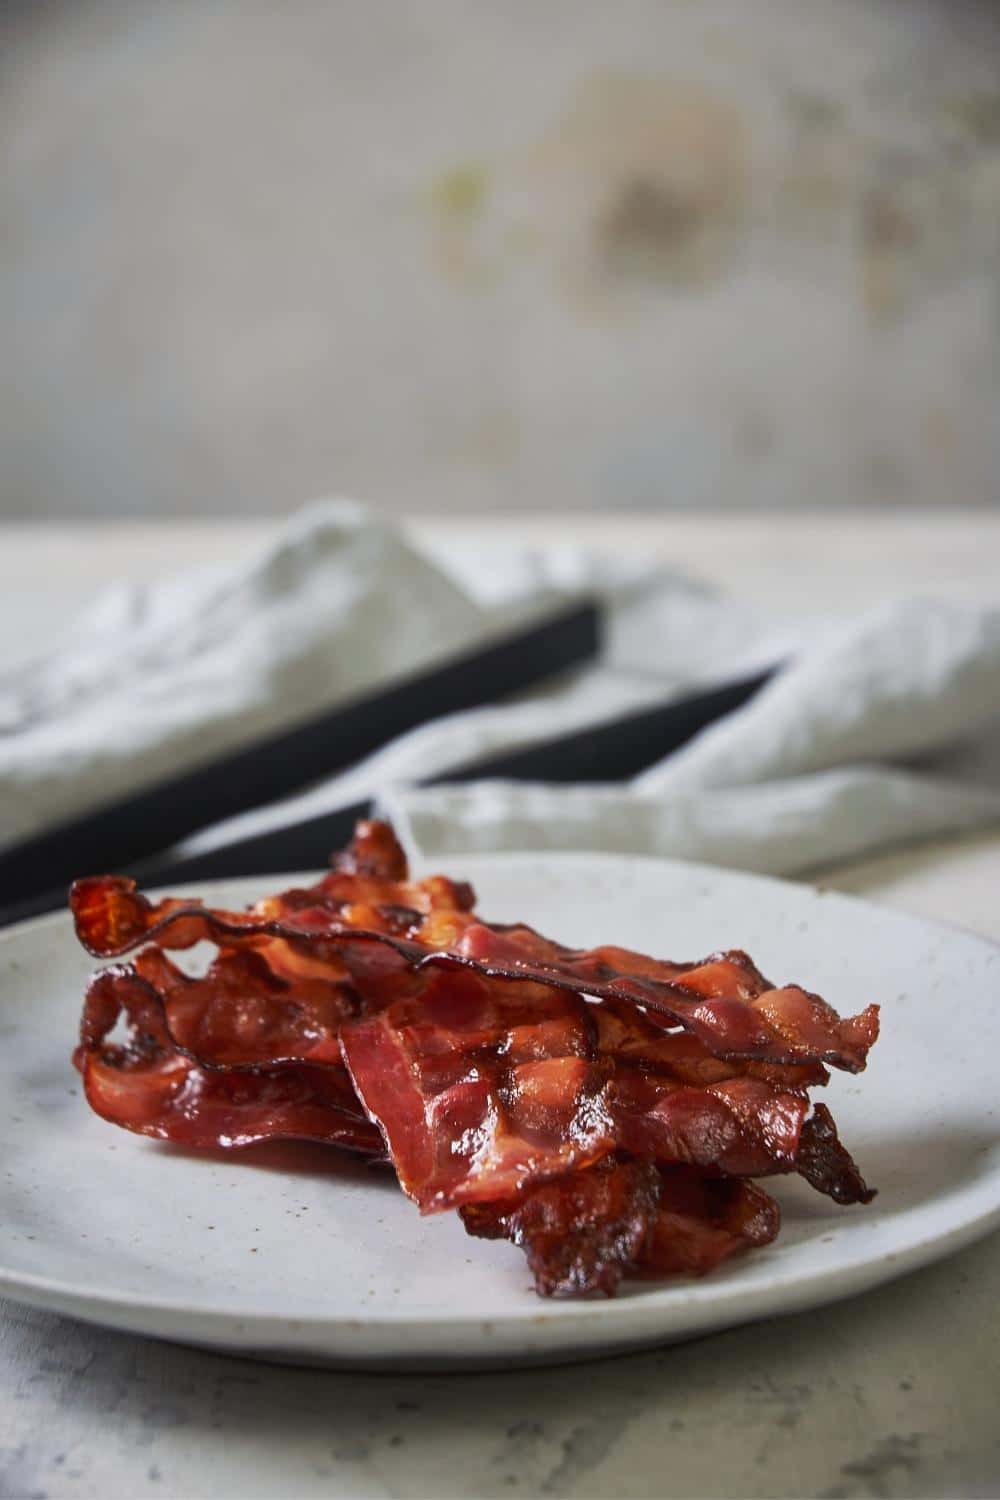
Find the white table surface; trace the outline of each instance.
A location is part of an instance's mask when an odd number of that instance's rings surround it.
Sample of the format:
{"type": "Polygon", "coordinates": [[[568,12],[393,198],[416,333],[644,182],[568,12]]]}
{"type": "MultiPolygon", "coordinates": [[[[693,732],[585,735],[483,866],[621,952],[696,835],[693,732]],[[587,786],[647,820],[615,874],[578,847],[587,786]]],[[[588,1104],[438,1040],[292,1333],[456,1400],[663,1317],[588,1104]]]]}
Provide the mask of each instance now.
{"type": "MultiPolygon", "coordinates": [[[[734,1331],[672,1349],[554,1371],[456,1377],[374,1376],[273,1368],[112,1333],[8,1304],[0,1321],[0,1497],[461,1496],[976,1496],[1000,1494],[1000,1335],[1000,1235],[940,1264],[837,1307],[734,1331]]],[[[559,536],[661,556],[768,608],[854,609],[891,594],[914,591],[1000,597],[1000,516],[933,515],[600,519],[517,518],[519,535],[559,536]]],[[[47,643],[102,584],[248,548],[265,527],[228,524],[0,528],[0,638],[6,660],[47,643]]],[[[1000,830],[831,870],[823,883],[965,926],[1000,940],[1000,830]]],[[[420,522],[423,534],[458,525],[487,544],[505,522],[420,522]]]]}

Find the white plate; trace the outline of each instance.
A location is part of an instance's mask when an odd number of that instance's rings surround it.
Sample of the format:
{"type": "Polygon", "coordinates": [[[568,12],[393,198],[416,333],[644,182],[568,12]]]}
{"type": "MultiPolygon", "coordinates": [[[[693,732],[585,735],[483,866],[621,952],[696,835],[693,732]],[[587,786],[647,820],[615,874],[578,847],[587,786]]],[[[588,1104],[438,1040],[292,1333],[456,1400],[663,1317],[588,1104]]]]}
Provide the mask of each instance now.
{"type": "MultiPolygon", "coordinates": [[[[722,946],[745,946],[775,981],[802,981],[846,1013],[876,999],[883,1004],[883,1033],[864,1075],[836,1077],[828,1093],[844,1138],[881,1194],[869,1208],[839,1209],[797,1180],[774,1179],[785,1222],[777,1243],[698,1282],[631,1286],[614,1301],[546,1303],[532,1293],[520,1250],[468,1238],[454,1214],[423,1220],[390,1179],[324,1147],[275,1144],[234,1155],[195,1155],[125,1133],[89,1114],[68,1059],[90,962],[77,948],[66,916],[46,918],[0,934],[0,1146],[6,1178],[0,1216],[0,1290],[29,1303],[120,1329],[277,1359],[434,1368],[555,1360],[664,1342],[845,1297],[955,1250],[1000,1220],[1000,1148],[995,1059],[1000,1046],[1000,950],[978,938],[810,888],[687,864],[594,855],[501,855],[448,860],[449,873],[474,881],[484,914],[497,920],[524,919],[574,945],[609,941],[688,959],[722,946]]],[[[200,888],[210,898],[237,906],[283,881],[243,880],[200,888]]]]}

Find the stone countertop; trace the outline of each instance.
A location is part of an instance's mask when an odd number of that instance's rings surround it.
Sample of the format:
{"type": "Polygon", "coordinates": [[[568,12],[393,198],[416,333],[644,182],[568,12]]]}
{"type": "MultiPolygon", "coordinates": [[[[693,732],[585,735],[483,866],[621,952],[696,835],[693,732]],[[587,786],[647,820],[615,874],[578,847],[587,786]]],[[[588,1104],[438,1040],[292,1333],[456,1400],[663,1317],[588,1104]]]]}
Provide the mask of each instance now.
{"type": "MultiPolygon", "coordinates": [[[[914,1496],[995,1494],[1000,1486],[1000,1442],[995,1393],[1000,1386],[1000,1236],[994,1236],[944,1262],[838,1306],[743,1328],[660,1351],[554,1370],[454,1376],[374,1375],[270,1367],[101,1330],[7,1303],[0,1323],[0,1497],[75,1497],[496,1496],[914,1496]]],[[[1000,574],[1000,523],[943,514],[928,518],[754,518],[573,523],[574,538],[657,552],[753,599],[768,600],[783,577],[794,582],[785,607],[807,597],[813,608],[851,608],[905,588],[985,593],[1000,574]]],[[[55,529],[0,529],[0,628],[39,640],[104,580],[248,545],[259,527],[109,528],[96,537],[55,529]]],[[[838,868],[823,883],[1000,937],[995,895],[1000,867],[1000,834],[986,833],[838,868]]],[[[530,525],[540,539],[554,533],[543,517],[530,525]]]]}

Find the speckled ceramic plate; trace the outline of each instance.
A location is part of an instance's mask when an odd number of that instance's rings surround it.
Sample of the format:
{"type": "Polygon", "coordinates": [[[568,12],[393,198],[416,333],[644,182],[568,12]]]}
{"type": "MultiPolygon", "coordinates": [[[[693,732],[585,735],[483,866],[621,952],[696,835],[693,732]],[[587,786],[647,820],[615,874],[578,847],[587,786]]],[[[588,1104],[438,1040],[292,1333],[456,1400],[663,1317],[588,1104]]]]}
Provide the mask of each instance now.
{"type": "MultiPolygon", "coordinates": [[[[449,873],[474,881],[484,913],[498,920],[524,919],[577,945],[606,941],[687,957],[723,946],[745,946],[774,979],[804,981],[845,1012],[876,998],[883,1004],[883,1035],[863,1076],[836,1078],[829,1092],[843,1135],[880,1195],[869,1208],[839,1209],[798,1181],[776,1180],[785,1226],[777,1243],[696,1283],[635,1284],[613,1301],[545,1304],[531,1291],[521,1253],[506,1244],[470,1240],[453,1214],[422,1220],[391,1179],[324,1147],[275,1144],[232,1155],[195,1155],[116,1130],[89,1113],[68,1060],[90,961],[76,946],[67,917],[53,916],[0,933],[0,1148],[5,1181],[0,1218],[0,1290],[18,1299],[108,1326],[272,1359],[434,1368],[559,1360],[653,1344],[846,1297],[952,1251],[1000,1221],[1000,1145],[995,1060],[1000,1044],[1000,950],[978,938],[810,888],[681,863],[591,855],[504,855],[448,860],[449,873]]],[[[254,880],[205,887],[205,895],[236,906],[281,883],[254,880]]]]}

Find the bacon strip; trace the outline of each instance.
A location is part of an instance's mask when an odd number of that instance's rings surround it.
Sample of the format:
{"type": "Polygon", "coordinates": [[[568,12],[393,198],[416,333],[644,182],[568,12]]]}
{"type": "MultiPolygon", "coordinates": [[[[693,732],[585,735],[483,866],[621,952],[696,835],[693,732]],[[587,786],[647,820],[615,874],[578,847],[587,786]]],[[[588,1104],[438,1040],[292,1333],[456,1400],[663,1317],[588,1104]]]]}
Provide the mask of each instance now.
{"type": "Polygon", "coordinates": [[[381,1126],[401,1185],[426,1214],[466,1202],[515,1195],[524,1185],[600,1159],[616,1145],[607,1094],[608,1066],[597,1059],[586,1003],[576,996],[530,987],[489,984],[474,974],[446,973],[435,975],[418,996],[397,1002],[379,1015],[348,1024],[341,1032],[342,1054],[355,1087],[370,1117],[381,1126]]]}
{"type": "Polygon", "coordinates": [[[361,1004],[353,988],[345,981],[309,976],[284,976],[273,971],[263,954],[250,950],[221,952],[203,976],[193,978],[174,965],[164,952],[152,946],[137,953],[132,968],[156,990],[162,1001],[170,1041],[200,1063],[215,1067],[273,1066],[287,1062],[337,1063],[340,1058],[339,1031],[343,1021],[358,1013],[361,1004]]]}
{"type": "Polygon", "coordinates": [[[617,1127],[617,1145],[635,1155],[652,1157],[662,1164],[683,1163],[736,1176],[768,1175],[796,1170],[800,1136],[810,1105],[806,1094],[781,1091],[756,1079],[738,1078],[708,1087],[693,1088],[668,1079],[649,1080],[639,1070],[615,1070],[612,1111],[617,1127]]]}
{"type": "Polygon", "coordinates": [[[363,1117],[343,1066],[292,1064],[270,1069],[210,1069],[197,1062],[172,1040],[167,1026],[163,999],[152,985],[132,968],[117,965],[99,972],[88,987],[75,1063],[82,1075],[88,1104],[103,1118],[132,1131],[191,1147],[240,1147],[268,1139],[293,1138],[324,1141],[373,1155],[383,1151],[380,1133],[363,1117]],[[122,1015],[129,1030],[124,1044],[107,1041],[122,1015]]]}
{"type": "MultiPolygon", "coordinates": [[[[624,1022],[613,1016],[609,1032],[602,1007],[560,990],[483,980],[477,975],[456,971],[435,974],[420,991],[371,1016],[346,1023],[341,1032],[342,1054],[361,1102],[383,1131],[402,1186],[426,1214],[468,1203],[512,1197],[529,1186],[579,1168],[619,1150],[665,1164],[686,1164],[739,1177],[798,1171],[800,1142],[811,1104],[805,1090],[746,1075],[738,1066],[716,1061],[712,1082],[689,1081],[707,1059],[681,1055],[677,1073],[665,1054],[674,1038],[660,1033],[657,1067],[614,1047],[624,1022]]],[[[809,1180],[841,1201],[856,1201],[860,1177],[840,1143],[840,1158],[826,1151],[827,1175],[812,1171],[809,1180]]]]}
{"type": "Polygon", "coordinates": [[[621,998],[640,1005],[697,1036],[714,1055],[782,1064],[820,1063],[857,1073],[864,1067],[868,1051],[878,1034],[878,1006],[870,1006],[858,1016],[842,1019],[825,1001],[798,986],[772,987],[744,952],[732,949],[691,964],[661,962],[627,950],[607,946],[584,951],[567,949],[524,926],[502,930],[469,920],[451,951],[454,957],[473,963],[480,971],[510,978],[518,974],[542,983],[566,985],[600,999],[621,998]]]}
{"type": "Polygon", "coordinates": [[[614,1163],[609,1160],[589,1169],[568,1174],[514,1199],[463,1206],[460,1213],[468,1234],[489,1239],[506,1238],[525,1250],[538,1294],[551,1297],[578,1296],[596,1292],[612,1297],[624,1275],[636,1267],[651,1240],[659,1209],[661,1182],[657,1169],[649,1162],[614,1163]]]}
{"type": "MultiPolygon", "coordinates": [[[[417,991],[381,1016],[345,1028],[345,1053],[361,1100],[389,1142],[402,1184],[426,1212],[505,1194],[621,1149],[665,1163],[681,1162],[736,1175],[764,1175],[796,1169],[809,1102],[805,1092],[741,1075],[735,1067],[715,1062],[713,1083],[690,1083],[690,1056],[682,1059],[676,1076],[662,1054],[677,1038],[659,1033],[656,1071],[634,1057],[614,1054],[602,1032],[602,1009],[564,992],[481,980],[476,975],[445,971],[424,976],[417,991]]],[[[143,1036],[158,1038],[157,1077],[198,1074],[199,1130],[210,1102],[277,1100],[285,1087],[301,1104],[303,1080],[326,1101],[332,1086],[302,1062],[336,1064],[341,1050],[332,1027],[343,1012],[339,990],[320,998],[338,1003],[332,1023],[286,998],[311,994],[319,980],[291,984],[271,974],[260,954],[223,952],[204,978],[192,980],[155,949],[140,953],[133,968],[105,971],[103,984],[140,1014],[143,1036]],[[257,1068],[258,1082],[223,1080],[219,1071],[257,1068]]],[[[810,1180],[842,1201],[857,1201],[857,1170],[839,1143],[819,1175],[810,1156],[810,1180]]],[[[145,1121],[152,1078],[131,1076],[125,1094],[119,1078],[103,1082],[114,1085],[116,1122],[145,1121]]],[[[341,1069],[333,1098],[360,1119],[361,1109],[341,1069]]],[[[188,1118],[196,1091],[190,1081],[175,1106],[188,1118]]],[[[326,1118],[304,1130],[300,1111],[294,1133],[327,1136],[326,1118]]],[[[257,1124],[258,1135],[289,1132],[287,1114],[269,1126],[257,1124]]],[[[226,1121],[215,1126],[216,1135],[234,1136],[226,1121]]],[[[100,989],[96,982],[87,1003],[91,1015],[100,989]]]]}
{"type": "Polygon", "coordinates": [[[816,1190],[830,1197],[839,1204],[870,1203],[877,1193],[866,1184],[852,1158],[840,1141],[832,1114],[824,1104],[816,1103],[812,1116],[803,1127],[797,1162],[799,1172],[816,1190]]]}
{"type": "Polygon", "coordinates": [[[729,1062],[713,1057],[696,1038],[684,1032],[667,1032],[648,1015],[632,1006],[612,1001],[590,1007],[597,1026],[599,1052],[615,1060],[614,1092],[620,1145],[636,1152],[670,1160],[682,1160],[736,1173],[766,1175],[793,1166],[822,1191],[842,1202],[868,1201],[865,1187],[850,1156],[840,1144],[830,1112],[822,1108],[825,1129],[818,1134],[812,1120],[805,1118],[808,1108],[807,1087],[828,1082],[828,1074],[820,1065],[790,1066],[729,1062]],[[819,1160],[826,1161],[826,1178],[820,1177],[819,1160]],[[682,1149],[685,1133],[690,1144],[682,1149]]]}
{"type": "Polygon", "coordinates": [[[334,872],[309,890],[287,892],[243,913],[209,909],[196,903],[167,900],[153,905],[125,878],[97,877],[75,883],[70,898],[80,940],[96,956],[117,957],[148,940],[168,948],[183,948],[207,937],[223,946],[281,944],[287,961],[346,967],[358,988],[391,984],[393,974],[435,966],[464,966],[485,977],[527,981],[638,1005],[693,1034],[716,1057],[784,1066],[827,1065],[859,1072],[878,1033],[878,1006],[870,1005],[858,1016],[842,1019],[824,1000],[797,986],[771,987],[745,954],[735,949],[692,964],[667,963],[608,946],[585,951],[564,948],[525,927],[492,927],[478,920],[463,905],[472,895],[440,877],[414,885],[392,885],[334,872]]]}
{"type": "Polygon", "coordinates": [[[633,1003],[611,998],[595,1005],[592,1012],[598,1027],[600,1050],[621,1060],[631,1062],[648,1074],[666,1073],[675,1079],[695,1085],[711,1085],[739,1075],[754,1078],[783,1087],[798,1089],[827,1085],[830,1075],[820,1063],[780,1064],[718,1058],[696,1036],[681,1030],[668,1030],[666,1020],[656,1013],[642,1010],[633,1003]]]}
{"type": "Polygon", "coordinates": [[[781,1223],[778,1205],[755,1184],[727,1179],[707,1179],[688,1167],[659,1172],[649,1161],[605,1161],[591,1168],[563,1176],[513,1200],[463,1206],[460,1213],[468,1233],[482,1238],[507,1238],[525,1250],[538,1294],[562,1298],[597,1293],[611,1297],[626,1274],[660,1278],[672,1274],[702,1275],[732,1256],[775,1239],[781,1223]]]}
{"type": "Polygon", "coordinates": [[[781,1217],[778,1205],[756,1182],[709,1177],[687,1168],[678,1168],[662,1173],[660,1208],[653,1234],[636,1269],[639,1275],[657,1278],[675,1274],[704,1275],[730,1257],[774,1241],[780,1229],[781,1217]]]}

